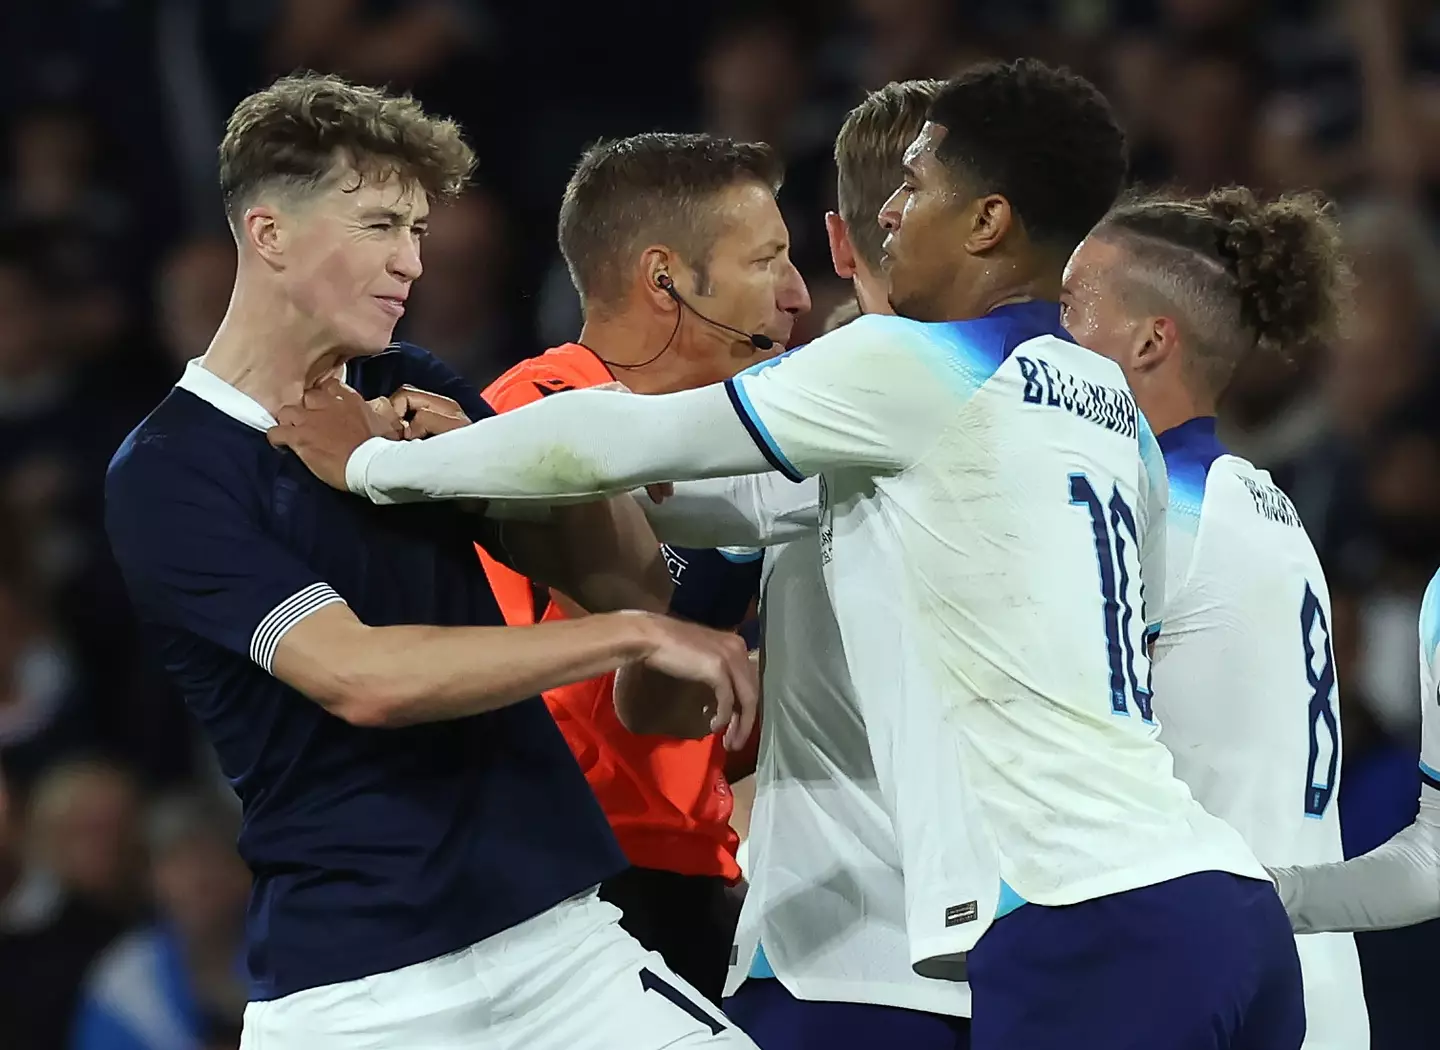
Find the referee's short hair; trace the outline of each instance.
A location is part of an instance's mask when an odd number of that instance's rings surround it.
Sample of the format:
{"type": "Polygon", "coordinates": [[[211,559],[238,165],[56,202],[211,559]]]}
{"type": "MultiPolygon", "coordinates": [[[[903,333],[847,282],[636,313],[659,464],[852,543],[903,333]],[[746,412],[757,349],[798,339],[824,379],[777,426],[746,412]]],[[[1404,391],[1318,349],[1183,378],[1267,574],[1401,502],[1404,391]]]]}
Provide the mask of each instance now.
{"type": "Polygon", "coordinates": [[[944,83],[931,106],[928,120],[947,129],[935,153],[973,197],[994,193],[1004,197],[1034,243],[1068,252],[1105,216],[1123,189],[1127,166],[1126,139],[1107,100],[1093,84],[1075,73],[1028,58],[1010,62],[979,64],[944,83]]]}
{"type": "Polygon", "coordinates": [[[759,183],[777,194],[783,180],[783,162],[768,144],[743,142],[707,134],[645,133],[622,139],[597,142],[584,152],[565,190],[559,215],[558,242],[575,286],[587,308],[621,302],[636,255],[651,243],[673,247],[696,272],[703,287],[712,247],[724,228],[711,205],[716,195],[745,182],[759,183]]]}

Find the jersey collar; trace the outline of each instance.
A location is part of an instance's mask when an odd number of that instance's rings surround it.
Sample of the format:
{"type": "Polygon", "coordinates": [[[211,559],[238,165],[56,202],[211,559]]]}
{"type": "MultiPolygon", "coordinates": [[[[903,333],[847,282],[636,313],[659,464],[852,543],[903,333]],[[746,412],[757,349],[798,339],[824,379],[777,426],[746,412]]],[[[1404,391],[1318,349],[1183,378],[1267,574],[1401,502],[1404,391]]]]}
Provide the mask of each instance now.
{"type": "Polygon", "coordinates": [[[1198,416],[1158,434],[1156,441],[1165,455],[1194,450],[1217,450],[1216,455],[1223,453],[1217,434],[1217,419],[1212,416],[1198,416]]]}
{"type": "Polygon", "coordinates": [[[194,395],[224,414],[256,430],[267,432],[277,424],[273,416],[256,401],[230,384],[204,368],[199,357],[189,362],[176,387],[194,395]]]}
{"type": "Polygon", "coordinates": [[[1060,321],[1060,303],[1048,300],[1029,300],[995,307],[984,317],[1003,320],[1012,325],[1027,339],[1043,335],[1049,335],[1071,343],[1076,342],[1060,321]]]}

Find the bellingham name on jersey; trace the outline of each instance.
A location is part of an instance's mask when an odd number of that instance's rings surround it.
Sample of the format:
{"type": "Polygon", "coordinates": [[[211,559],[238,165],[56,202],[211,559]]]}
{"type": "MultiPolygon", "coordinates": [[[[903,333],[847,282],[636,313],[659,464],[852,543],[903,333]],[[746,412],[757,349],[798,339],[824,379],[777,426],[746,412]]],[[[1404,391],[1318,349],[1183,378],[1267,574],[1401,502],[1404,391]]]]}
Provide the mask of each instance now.
{"type": "Polygon", "coordinates": [[[1062,408],[1085,420],[1127,437],[1136,438],[1138,410],[1135,401],[1128,391],[1077,378],[1055,366],[1044,358],[1015,355],[1024,381],[1022,397],[1026,403],[1062,408]]]}

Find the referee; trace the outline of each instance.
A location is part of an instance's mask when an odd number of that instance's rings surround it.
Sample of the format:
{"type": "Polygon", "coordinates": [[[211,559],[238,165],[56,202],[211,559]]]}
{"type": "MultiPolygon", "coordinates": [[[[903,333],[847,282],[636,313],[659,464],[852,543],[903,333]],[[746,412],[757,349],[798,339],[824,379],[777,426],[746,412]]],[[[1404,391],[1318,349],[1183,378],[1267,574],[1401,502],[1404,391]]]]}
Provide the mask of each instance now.
{"type": "MultiPolygon", "coordinates": [[[[703,134],[647,133],[594,145],[584,153],[563,195],[558,242],[584,307],[585,323],[577,339],[515,365],[484,391],[487,402],[502,414],[560,391],[621,383],[637,394],[667,394],[728,378],[757,360],[761,343],[776,348],[789,341],[796,317],[811,307],[805,282],[789,257],[789,233],[776,201],[784,166],[770,147],[703,134]]],[[[754,752],[728,753],[717,738],[676,740],[666,718],[620,718],[626,712],[667,714],[677,706],[673,681],[628,672],[617,709],[614,674],[549,690],[544,695],[632,866],[601,886],[601,897],[623,909],[622,926],[713,1002],[721,1001],[739,910],[738,838],[730,823],[734,801],[730,784],[753,772],[754,752]]],[[[759,588],[759,552],[665,549],[673,581],[670,612],[710,626],[733,629],[745,619],[759,588]]],[[[566,605],[503,567],[488,561],[487,572],[509,623],[566,620],[566,605]]]]}
{"type": "MultiPolygon", "coordinates": [[[[570,1048],[751,1047],[751,1042],[618,927],[619,910],[598,900],[594,887],[623,868],[624,858],[538,692],[636,662],[715,687],[721,715],[756,702],[743,645],[732,636],[652,615],[594,615],[569,623],[507,629],[473,550],[477,519],[452,508],[422,505],[381,508],[326,488],[294,456],[271,447],[265,435],[283,406],[338,397],[388,398],[410,385],[452,397],[473,420],[493,413],[463,381],[422,349],[389,343],[420,265],[419,246],[431,200],[455,195],[474,162],[454,123],[426,115],[415,101],[309,74],[285,79],[239,103],[220,147],[220,179],[240,258],[230,308],[208,351],[117,451],[106,480],[106,528],[149,641],[205,730],[244,809],[238,848],[255,875],[247,922],[250,993],[241,1045],[249,1050],[314,1050],[360,1046],[570,1048]]],[[[585,524],[591,544],[549,549],[550,561],[521,565],[592,611],[649,602],[642,588],[622,585],[652,569],[658,545],[620,503],[561,517],[585,524]],[[588,566],[594,549],[626,564],[588,566]]],[[[490,548],[507,559],[536,545],[517,529],[490,548]]],[[[395,436],[377,413],[369,421],[377,436],[395,436]]]]}

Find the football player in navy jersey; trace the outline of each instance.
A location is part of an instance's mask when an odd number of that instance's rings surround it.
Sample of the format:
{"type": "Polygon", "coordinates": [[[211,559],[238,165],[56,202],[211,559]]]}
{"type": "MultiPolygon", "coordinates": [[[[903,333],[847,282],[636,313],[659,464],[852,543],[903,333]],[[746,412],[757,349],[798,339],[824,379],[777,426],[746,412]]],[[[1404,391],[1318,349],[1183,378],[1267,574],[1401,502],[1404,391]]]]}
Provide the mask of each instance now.
{"type": "MultiPolygon", "coordinates": [[[[241,1046],[283,1050],[373,1046],[539,1048],[753,1047],[750,1040],[617,926],[618,913],[594,889],[625,865],[608,825],[538,692],[637,662],[714,689],[701,728],[754,714],[755,689],[743,643],[735,636],[632,609],[664,609],[670,587],[658,546],[633,504],[604,502],[556,513],[545,527],[512,523],[503,532],[462,507],[381,507],[332,491],[266,438],[285,406],[337,397],[391,398],[412,386],[450,397],[470,420],[494,414],[467,383],[422,349],[389,342],[416,278],[430,202],[459,192],[474,161],[455,124],[426,115],[416,102],[320,75],[289,77],[239,103],[220,149],[220,179],[239,254],[235,293],[211,347],[119,449],[107,474],[107,532],[149,641],[203,726],[244,809],[239,849],[255,875],[247,922],[250,994],[241,1046]],[[596,614],[572,622],[506,628],[472,544],[476,540],[596,614]],[[579,530],[597,542],[556,544],[579,530]],[[608,549],[606,566],[586,563],[608,549]]],[[[370,414],[376,436],[403,436],[396,419],[370,414]]]]}

